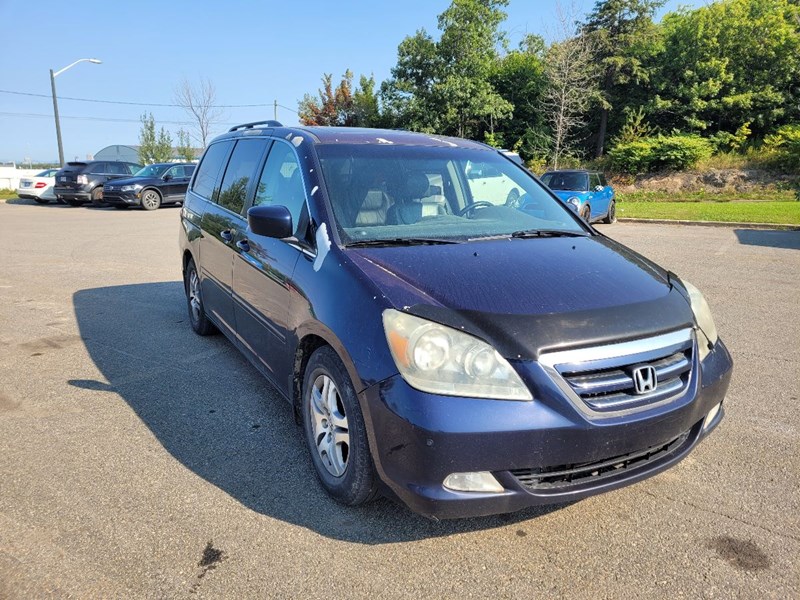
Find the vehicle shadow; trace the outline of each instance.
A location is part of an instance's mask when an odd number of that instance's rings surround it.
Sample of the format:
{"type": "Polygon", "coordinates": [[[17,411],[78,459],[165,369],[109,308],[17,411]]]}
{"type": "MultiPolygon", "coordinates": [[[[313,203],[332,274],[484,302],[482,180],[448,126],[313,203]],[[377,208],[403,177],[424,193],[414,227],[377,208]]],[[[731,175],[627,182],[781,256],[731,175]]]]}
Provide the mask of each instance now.
{"type": "Polygon", "coordinates": [[[735,229],[734,231],[740,244],[800,250],[800,231],[784,230],[735,229]]]}
{"type": "Polygon", "coordinates": [[[76,292],[72,300],[81,335],[91,357],[107,381],[72,380],[67,383],[79,388],[116,393],[128,404],[168,452],[184,466],[255,512],[315,531],[327,537],[363,544],[379,544],[418,540],[514,524],[557,510],[565,505],[533,508],[509,515],[437,522],[416,515],[400,505],[384,498],[360,508],[345,507],[332,500],[319,485],[299,428],[295,423],[289,405],[222,335],[202,338],[192,332],[187,320],[182,284],[178,281],[87,289],[76,292]]]}

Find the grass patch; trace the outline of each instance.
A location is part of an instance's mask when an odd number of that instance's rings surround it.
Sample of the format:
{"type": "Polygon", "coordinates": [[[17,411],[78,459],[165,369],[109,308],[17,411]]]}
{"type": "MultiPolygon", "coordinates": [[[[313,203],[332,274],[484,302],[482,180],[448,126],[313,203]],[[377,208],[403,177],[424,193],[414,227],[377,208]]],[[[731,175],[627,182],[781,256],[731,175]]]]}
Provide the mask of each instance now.
{"type": "Polygon", "coordinates": [[[0,189],[0,200],[4,200],[17,197],[17,194],[15,190],[9,189],[0,189]]]}
{"type": "Polygon", "coordinates": [[[755,202],[789,202],[797,200],[796,191],[789,189],[771,189],[767,188],[747,192],[729,191],[716,192],[696,191],[679,191],[675,192],[655,191],[617,192],[616,196],[619,201],[628,203],[645,202],[717,202],[721,203],[738,201],[755,202]]]}
{"type": "Polygon", "coordinates": [[[625,202],[617,205],[617,215],[621,218],[667,219],[672,220],[707,221],[784,224],[800,225],[800,202],[791,203],[787,202],[625,202]]]}

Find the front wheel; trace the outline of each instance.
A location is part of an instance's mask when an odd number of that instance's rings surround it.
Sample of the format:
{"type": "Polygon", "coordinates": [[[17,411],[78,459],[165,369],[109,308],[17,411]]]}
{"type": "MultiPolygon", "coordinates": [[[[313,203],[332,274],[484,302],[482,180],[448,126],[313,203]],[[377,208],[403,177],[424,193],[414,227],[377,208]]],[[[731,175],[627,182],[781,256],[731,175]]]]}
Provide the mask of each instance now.
{"type": "Polygon", "coordinates": [[[91,202],[93,206],[98,207],[105,206],[105,203],[103,201],[103,192],[102,187],[98,186],[92,190],[91,195],[91,202]]]}
{"type": "Polygon", "coordinates": [[[148,189],[142,192],[141,203],[142,208],[149,211],[158,209],[161,206],[162,200],[161,196],[158,191],[152,189],[148,189]]]}
{"type": "Polygon", "coordinates": [[[608,211],[606,216],[603,220],[604,223],[611,224],[616,222],[616,215],[615,200],[612,200],[609,205],[608,211]]]}
{"type": "Polygon", "coordinates": [[[587,223],[590,223],[591,213],[590,208],[587,204],[583,209],[580,214],[581,218],[587,223]]]}
{"type": "Polygon", "coordinates": [[[302,409],[305,434],[314,467],[323,486],[332,497],[341,503],[352,506],[363,504],[374,498],[377,492],[376,480],[367,440],[365,425],[356,394],[347,371],[334,351],[328,346],[322,346],[311,356],[305,372],[302,391],[302,409]]]}

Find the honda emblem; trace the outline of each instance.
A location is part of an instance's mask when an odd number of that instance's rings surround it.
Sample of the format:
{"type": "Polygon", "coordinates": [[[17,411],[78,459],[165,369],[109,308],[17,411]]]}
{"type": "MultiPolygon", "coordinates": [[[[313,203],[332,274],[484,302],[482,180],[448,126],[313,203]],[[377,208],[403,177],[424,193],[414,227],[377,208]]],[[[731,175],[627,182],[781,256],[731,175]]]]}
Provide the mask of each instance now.
{"type": "Polygon", "coordinates": [[[638,367],[633,370],[633,378],[636,394],[645,394],[655,391],[657,387],[657,376],[655,368],[649,365],[638,367]]]}

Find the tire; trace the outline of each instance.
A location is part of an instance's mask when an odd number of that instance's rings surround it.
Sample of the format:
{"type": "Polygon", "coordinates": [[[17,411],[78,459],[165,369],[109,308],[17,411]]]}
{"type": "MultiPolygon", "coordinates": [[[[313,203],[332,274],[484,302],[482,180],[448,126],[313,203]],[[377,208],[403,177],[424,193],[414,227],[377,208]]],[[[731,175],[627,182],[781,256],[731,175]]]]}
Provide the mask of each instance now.
{"type": "Polygon", "coordinates": [[[608,211],[606,216],[602,221],[607,224],[611,224],[616,222],[616,215],[615,200],[612,199],[609,205],[608,211]]]}
{"type": "Polygon", "coordinates": [[[205,312],[202,297],[199,276],[194,262],[191,258],[187,265],[184,275],[184,284],[187,301],[187,305],[191,327],[198,335],[205,336],[216,333],[217,329],[208,319],[205,312]]]}
{"type": "Polygon", "coordinates": [[[39,204],[49,204],[49,200],[45,198],[35,197],[34,196],[34,201],[39,204]]]}
{"type": "Polygon", "coordinates": [[[91,202],[93,206],[99,207],[107,205],[102,201],[102,187],[98,186],[91,191],[91,202]]]}
{"type": "Polygon", "coordinates": [[[161,194],[155,189],[147,189],[142,192],[141,199],[141,205],[143,209],[149,211],[158,209],[161,206],[162,200],[161,194]]]}
{"type": "Polygon", "coordinates": [[[302,395],[302,411],[304,431],[312,461],[320,481],[328,493],[337,501],[348,506],[357,506],[372,500],[377,494],[377,483],[367,439],[366,430],[359,403],[348,373],[331,346],[323,346],[314,352],[307,365],[303,380],[302,395]]]}
{"type": "Polygon", "coordinates": [[[82,205],[83,201],[72,199],[66,199],[65,201],[69,206],[74,207],[78,207],[82,205]]]}
{"type": "Polygon", "coordinates": [[[588,205],[586,206],[585,206],[580,215],[582,219],[583,219],[587,222],[585,223],[590,223],[591,215],[590,207],[588,205]]]}

